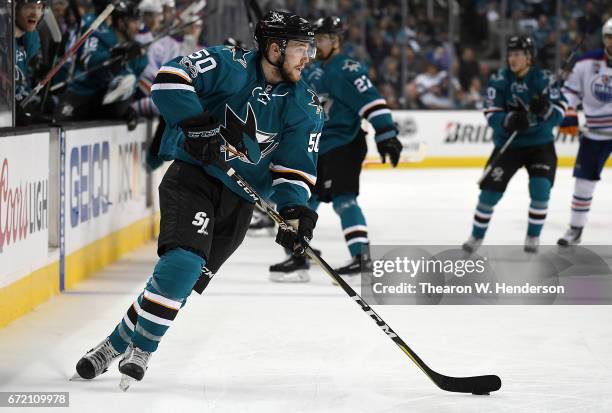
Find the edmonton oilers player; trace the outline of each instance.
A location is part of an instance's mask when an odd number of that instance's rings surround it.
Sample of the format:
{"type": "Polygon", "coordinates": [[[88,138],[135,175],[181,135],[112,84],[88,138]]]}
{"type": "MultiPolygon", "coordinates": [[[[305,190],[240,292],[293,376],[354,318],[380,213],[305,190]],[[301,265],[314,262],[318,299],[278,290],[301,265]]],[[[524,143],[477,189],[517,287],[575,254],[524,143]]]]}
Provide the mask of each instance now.
{"type": "Polygon", "coordinates": [[[77,375],[90,380],[103,372],[124,352],[118,368],[123,375],[120,386],[125,391],[132,379],[143,379],[150,357],[193,289],[201,293],[212,276],[243,241],[253,210],[252,199],[225,172],[230,166],[263,196],[274,194],[280,214],[297,229],[278,228],[277,242],[286,248],[301,250],[312,236],[318,215],[306,206],[316,179],[317,145],[323,123],[322,109],[315,93],[300,79],[302,69],[315,54],[314,33],[308,21],[290,13],[271,11],[258,22],[255,33],[259,51],[248,51],[232,46],[209,47],[184,57],[180,56],[162,66],[152,87],[153,99],[167,124],[160,146],[160,157],[174,160],[159,186],[161,217],[158,251],[159,260],[148,283],[111,334],[77,363],[77,375]]]}
{"type": "Polygon", "coordinates": [[[566,107],[565,100],[560,93],[558,85],[551,76],[533,65],[535,50],[531,38],[520,36],[513,36],[507,42],[507,68],[503,68],[491,76],[488,86],[484,112],[489,125],[493,130],[494,150],[488,162],[495,157],[506,141],[516,131],[515,138],[480,185],[481,191],[475,213],[472,234],[463,245],[463,249],[468,252],[473,252],[481,245],[493,213],[494,207],[502,197],[508,183],[519,168],[525,167],[529,175],[529,189],[530,199],[527,234],[524,246],[525,252],[536,253],[539,246],[539,237],[546,217],[550,192],[554,181],[557,163],[552,129],[561,122],[566,107]]]}
{"type": "MultiPolygon", "coordinates": [[[[339,17],[329,16],[318,20],[315,24],[318,63],[308,69],[306,80],[317,92],[325,111],[325,122],[320,142],[316,189],[309,204],[315,211],[320,202],[331,202],[334,210],[340,218],[345,240],[352,258],[348,264],[335,270],[342,275],[356,275],[369,266],[369,242],[365,217],[357,201],[359,193],[359,179],[363,161],[367,151],[365,132],[360,127],[362,119],[367,119],[373,126],[378,150],[384,163],[388,156],[393,167],[397,166],[402,148],[389,108],[368,77],[365,66],[341,53],[342,22],[339,17]]],[[[310,264],[304,256],[290,256],[287,260],[270,267],[270,277],[273,282],[305,282],[309,280],[308,274],[304,271],[310,264]]]]}
{"type": "Polygon", "coordinates": [[[602,32],[604,49],[587,53],[578,60],[563,87],[563,93],[568,102],[568,113],[562,124],[562,131],[570,129],[576,136],[578,123],[576,108],[581,102],[585,114],[588,131],[581,136],[578,153],[573,174],[576,179],[571,207],[570,227],[562,237],[558,240],[558,244],[562,246],[577,244],[581,241],[582,232],[587,220],[596,184],[600,179],[601,172],[612,151],[612,17],[603,25],[602,32]]]}

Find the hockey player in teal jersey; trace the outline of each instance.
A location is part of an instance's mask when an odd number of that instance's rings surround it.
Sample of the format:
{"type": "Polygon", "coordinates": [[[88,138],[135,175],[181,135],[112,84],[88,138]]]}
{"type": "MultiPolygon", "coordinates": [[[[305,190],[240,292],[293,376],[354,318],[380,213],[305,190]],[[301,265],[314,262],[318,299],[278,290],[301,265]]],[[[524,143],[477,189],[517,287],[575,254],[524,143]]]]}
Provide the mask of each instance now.
{"type": "Polygon", "coordinates": [[[36,28],[42,17],[45,5],[45,1],[23,0],[17,0],[15,11],[15,28],[14,32],[15,36],[15,86],[16,115],[17,126],[23,126],[35,121],[31,108],[37,105],[41,101],[35,101],[26,108],[22,108],[20,103],[30,95],[34,83],[30,66],[32,60],[36,55],[40,49],[40,38],[36,28]]]}
{"type": "MultiPolygon", "coordinates": [[[[348,264],[336,270],[341,275],[358,275],[364,266],[369,266],[369,242],[365,217],[357,201],[361,166],[367,151],[365,133],[361,128],[362,119],[367,119],[374,128],[376,145],[384,163],[388,155],[392,167],[397,166],[402,148],[389,108],[368,77],[364,65],[341,53],[342,20],[338,17],[330,16],[318,20],[315,24],[317,43],[317,61],[307,72],[306,79],[317,92],[325,111],[325,123],[319,145],[318,182],[310,202],[312,208],[316,209],[320,202],[331,202],[341,221],[342,229],[352,259],[348,264]]],[[[287,260],[270,267],[270,277],[273,282],[306,282],[310,278],[304,270],[310,266],[306,257],[290,256],[287,260]]]]}
{"type": "Polygon", "coordinates": [[[91,379],[105,371],[112,362],[124,353],[118,368],[123,375],[121,387],[125,390],[128,380],[143,378],[150,357],[193,289],[201,293],[213,275],[241,243],[247,231],[253,208],[253,199],[227,175],[226,170],[231,167],[261,194],[274,195],[280,213],[295,229],[279,228],[276,241],[284,247],[301,251],[312,236],[318,215],[306,207],[316,180],[317,147],[323,123],[323,110],[315,93],[300,79],[302,70],[314,53],[314,34],[308,21],[290,13],[271,11],[258,22],[255,33],[259,51],[247,51],[231,46],[210,47],[186,56],[179,56],[162,66],[152,87],[153,99],[167,123],[158,154],[164,159],[173,160],[159,187],[161,216],[158,250],[159,260],[148,283],[109,337],[85,355],[76,365],[79,377],[91,379]]]}
{"type": "MultiPolygon", "coordinates": [[[[111,17],[112,21],[110,26],[105,22],[88,38],[78,56],[75,73],[75,79],[69,83],[66,91],[60,98],[60,102],[56,108],[55,117],[57,121],[103,119],[125,119],[131,127],[135,127],[136,113],[130,106],[132,97],[136,89],[136,80],[147,64],[147,60],[139,43],[134,40],[140,25],[140,15],[136,4],[128,0],[122,0],[116,5],[111,17]],[[90,70],[106,62],[112,58],[118,58],[112,65],[96,70],[90,70]]],[[[108,0],[97,0],[95,3],[98,14],[108,5],[108,0]]],[[[91,22],[91,15],[83,18],[85,27],[91,22]]]]}
{"type": "Polygon", "coordinates": [[[492,167],[491,171],[480,184],[481,191],[474,217],[472,233],[468,240],[463,244],[463,249],[468,252],[473,252],[481,245],[493,213],[494,207],[502,197],[508,183],[519,168],[525,167],[529,175],[529,186],[530,202],[528,216],[528,225],[524,248],[526,252],[533,253],[538,251],[540,234],[545,221],[551,189],[554,182],[557,160],[552,129],[562,121],[566,107],[565,98],[561,95],[558,84],[549,74],[532,65],[535,51],[532,40],[527,37],[515,36],[508,39],[508,67],[500,69],[497,73],[491,76],[487,90],[484,112],[489,125],[493,130],[494,150],[488,162],[497,155],[504,143],[516,132],[514,139],[506,150],[492,167]]]}

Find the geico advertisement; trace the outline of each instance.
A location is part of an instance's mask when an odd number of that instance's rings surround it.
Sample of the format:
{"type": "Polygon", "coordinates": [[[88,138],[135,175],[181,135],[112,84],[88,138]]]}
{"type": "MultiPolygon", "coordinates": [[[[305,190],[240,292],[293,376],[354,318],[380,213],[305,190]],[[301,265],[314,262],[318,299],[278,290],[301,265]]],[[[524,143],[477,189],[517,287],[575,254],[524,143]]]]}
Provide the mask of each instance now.
{"type": "Polygon", "coordinates": [[[146,125],[141,124],[133,131],[129,133],[124,125],[66,131],[65,142],[65,203],[66,251],[71,252],[147,216],[146,203],[146,181],[145,158],[146,125]]]}
{"type": "Polygon", "coordinates": [[[6,137],[0,138],[0,287],[7,285],[22,276],[46,264],[48,245],[49,201],[49,133],[38,133],[29,135],[6,137]]]}
{"type": "MultiPolygon", "coordinates": [[[[400,140],[404,147],[402,160],[415,161],[429,157],[488,157],[494,148],[492,139],[493,131],[488,125],[482,111],[474,111],[470,110],[462,111],[403,111],[393,111],[393,117],[398,127],[400,140]]],[[[558,156],[575,156],[578,148],[578,138],[565,135],[557,135],[557,127],[552,132],[556,140],[556,148],[558,156]]],[[[368,160],[380,159],[373,138],[373,129],[368,124],[368,160]]],[[[579,113],[580,125],[584,125],[584,113],[579,113]]]]}

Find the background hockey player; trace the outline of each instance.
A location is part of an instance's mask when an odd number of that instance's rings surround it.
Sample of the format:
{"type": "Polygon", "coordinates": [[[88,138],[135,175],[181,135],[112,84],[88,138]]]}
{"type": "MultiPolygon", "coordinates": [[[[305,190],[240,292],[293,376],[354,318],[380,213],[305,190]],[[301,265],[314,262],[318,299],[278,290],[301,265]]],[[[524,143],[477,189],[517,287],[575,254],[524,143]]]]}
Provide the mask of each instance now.
{"type": "Polygon", "coordinates": [[[258,22],[255,33],[259,52],[225,46],[213,47],[173,59],[161,68],[152,87],[153,98],[167,124],[160,148],[160,156],[174,160],[159,186],[161,215],[158,249],[159,260],[145,288],[109,337],[84,356],[77,364],[77,372],[81,377],[90,379],[102,373],[121,353],[125,353],[120,365],[123,390],[130,379],[143,379],[150,356],[194,288],[201,293],[210,278],[241,243],[247,230],[253,209],[252,198],[224,172],[230,166],[263,195],[268,196],[274,192],[280,214],[298,230],[278,229],[277,242],[287,248],[302,249],[312,236],[318,215],[306,206],[316,179],[316,140],[322,128],[323,112],[316,95],[300,78],[302,69],[314,55],[314,34],[308,21],[290,13],[271,11],[258,22]],[[202,283],[196,283],[202,274],[202,283]]]}
{"type": "Polygon", "coordinates": [[[34,100],[25,109],[21,107],[20,102],[27,98],[31,92],[34,84],[31,65],[33,60],[40,48],[40,38],[36,28],[42,18],[45,5],[44,1],[17,0],[15,8],[15,26],[14,30],[15,40],[15,92],[16,114],[17,126],[23,126],[32,123],[36,115],[32,113],[34,107],[39,106],[39,100],[34,100]]]}
{"type": "MultiPolygon", "coordinates": [[[[359,274],[363,265],[369,265],[369,243],[365,217],[357,201],[359,193],[359,179],[363,161],[367,152],[366,133],[361,128],[361,119],[367,119],[375,129],[375,141],[384,163],[388,156],[393,167],[397,166],[402,148],[389,108],[368,77],[365,66],[340,52],[343,28],[340,18],[330,16],[319,20],[315,23],[318,62],[308,70],[307,80],[316,91],[325,110],[325,124],[319,143],[318,179],[316,188],[310,204],[313,209],[317,208],[320,202],[332,202],[334,210],[339,216],[351,259],[348,264],[336,270],[341,275],[359,274]]],[[[302,271],[310,265],[305,257],[290,256],[286,261],[270,267],[272,281],[303,282],[308,281],[308,275],[302,271]]]]}
{"type": "Polygon", "coordinates": [[[493,213],[493,209],[502,197],[508,183],[519,168],[525,167],[529,175],[529,189],[530,199],[527,234],[524,246],[526,252],[534,253],[538,250],[540,234],[545,221],[551,189],[554,183],[557,161],[552,130],[563,118],[566,105],[565,100],[560,93],[559,86],[549,74],[534,66],[535,50],[531,38],[513,35],[507,42],[507,55],[508,67],[501,69],[489,79],[484,112],[489,125],[493,130],[493,139],[495,148],[488,162],[495,157],[505,142],[516,132],[515,138],[493,167],[491,171],[480,184],[481,191],[475,213],[471,237],[463,245],[463,249],[471,253],[481,245],[493,213]]]}
{"type": "MultiPolygon", "coordinates": [[[[61,121],[77,119],[81,120],[94,119],[125,119],[130,127],[135,127],[136,114],[130,105],[135,90],[136,80],[146,65],[147,61],[140,44],[135,40],[140,24],[140,14],[135,3],[125,0],[117,4],[111,16],[111,26],[104,22],[85,42],[76,67],[75,78],[69,84],[55,112],[56,120],[61,121]],[[89,71],[114,57],[120,58],[109,66],[98,70],[89,71]]],[[[97,1],[96,6],[96,15],[106,7],[105,1],[97,1]]]]}
{"type": "Polygon", "coordinates": [[[604,49],[587,53],[577,61],[563,88],[563,93],[568,103],[568,114],[562,123],[562,131],[569,132],[575,135],[577,131],[578,121],[576,110],[581,102],[585,114],[588,131],[581,136],[578,152],[573,174],[576,179],[571,207],[570,227],[558,241],[559,245],[565,246],[580,243],[582,233],[592,201],[596,184],[600,179],[601,172],[612,150],[612,19],[608,19],[602,29],[604,49]]]}

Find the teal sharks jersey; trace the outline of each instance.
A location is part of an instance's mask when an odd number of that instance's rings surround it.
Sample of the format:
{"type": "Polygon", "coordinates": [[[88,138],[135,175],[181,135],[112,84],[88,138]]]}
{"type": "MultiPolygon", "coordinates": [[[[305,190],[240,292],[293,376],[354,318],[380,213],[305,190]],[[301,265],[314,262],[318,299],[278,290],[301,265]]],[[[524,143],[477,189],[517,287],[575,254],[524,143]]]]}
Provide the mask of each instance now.
{"type": "MultiPolygon", "coordinates": [[[[263,197],[274,197],[278,208],[293,205],[306,205],[316,181],[316,166],[319,140],[323,123],[323,110],[316,94],[305,82],[271,84],[266,81],[261,66],[261,56],[256,52],[229,46],[218,46],[203,49],[188,56],[179,56],[162,66],[151,89],[153,100],[167,124],[160,147],[159,156],[165,160],[177,159],[196,164],[200,163],[183,150],[184,135],[178,125],[183,120],[198,116],[206,110],[225,126],[239,127],[248,135],[255,133],[261,152],[260,160],[255,163],[226,151],[221,152],[221,157],[263,197]]],[[[220,180],[235,193],[252,202],[248,195],[216,165],[203,165],[204,171],[220,180]]]]}
{"type": "Polygon", "coordinates": [[[493,130],[493,139],[495,146],[502,146],[511,134],[503,126],[505,117],[511,111],[524,111],[529,112],[529,105],[533,97],[540,96],[549,100],[551,104],[551,108],[544,118],[537,117],[532,113],[528,114],[530,125],[527,130],[518,134],[509,147],[523,147],[539,145],[554,141],[552,129],[563,120],[565,110],[567,106],[566,101],[560,91],[559,85],[549,72],[540,69],[532,66],[523,78],[518,78],[509,68],[503,68],[491,76],[488,85],[484,113],[490,126],[493,130]]]}
{"type": "Polygon", "coordinates": [[[325,122],[320,145],[320,153],[324,154],[335,148],[348,144],[356,137],[361,125],[362,118],[367,119],[372,125],[376,132],[375,138],[376,142],[395,137],[397,133],[391,114],[385,99],[381,97],[369,78],[365,67],[361,63],[342,54],[337,54],[324,63],[317,62],[308,67],[304,75],[305,79],[318,94],[325,111],[325,122]]]}
{"type": "MultiPolygon", "coordinates": [[[[100,65],[111,58],[111,49],[119,43],[119,39],[112,28],[103,22],[86,41],[78,56],[75,73],[75,79],[68,85],[68,90],[80,95],[86,96],[90,96],[106,90],[109,84],[116,75],[108,68],[99,69],[85,75],[82,74],[93,68],[100,65]]],[[[138,78],[146,66],[147,62],[146,55],[128,62],[126,70],[122,73],[132,73],[138,78]]],[[[84,29],[90,25],[92,21],[92,16],[88,15],[84,17],[84,29]]]]}
{"type": "Polygon", "coordinates": [[[26,98],[32,92],[33,82],[31,71],[29,67],[30,60],[37,54],[41,46],[39,34],[36,30],[32,32],[27,32],[19,38],[15,38],[15,99],[19,102],[26,98]]]}

